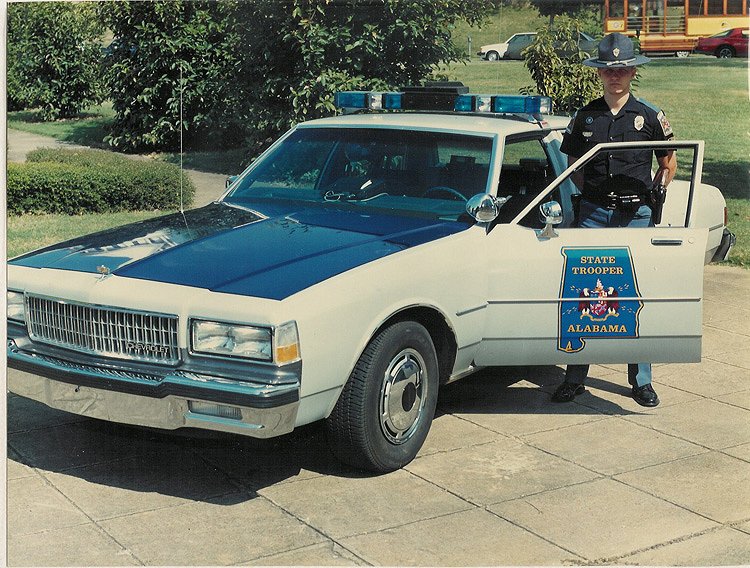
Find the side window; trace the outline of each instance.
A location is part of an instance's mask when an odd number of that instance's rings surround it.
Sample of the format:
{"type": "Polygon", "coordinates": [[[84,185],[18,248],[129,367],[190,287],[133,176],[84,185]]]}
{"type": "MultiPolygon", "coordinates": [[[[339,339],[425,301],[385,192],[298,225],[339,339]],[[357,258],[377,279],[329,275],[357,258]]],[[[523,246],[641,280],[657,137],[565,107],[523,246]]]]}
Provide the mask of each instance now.
{"type": "Polygon", "coordinates": [[[507,223],[513,220],[553,179],[553,172],[546,153],[542,144],[542,140],[538,138],[528,138],[515,140],[510,137],[505,143],[497,196],[509,198],[501,209],[498,222],[507,223]]]}

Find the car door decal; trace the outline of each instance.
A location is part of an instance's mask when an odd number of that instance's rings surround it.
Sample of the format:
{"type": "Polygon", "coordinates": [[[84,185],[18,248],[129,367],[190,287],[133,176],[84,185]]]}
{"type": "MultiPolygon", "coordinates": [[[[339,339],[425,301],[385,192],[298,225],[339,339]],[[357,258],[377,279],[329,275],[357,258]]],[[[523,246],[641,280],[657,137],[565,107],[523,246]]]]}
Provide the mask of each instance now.
{"type": "Polygon", "coordinates": [[[558,326],[558,350],[573,353],[583,350],[586,345],[586,339],[612,339],[637,338],[639,331],[639,314],[643,306],[629,247],[563,247],[560,253],[564,256],[563,273],[561,278],[558,326]]]}

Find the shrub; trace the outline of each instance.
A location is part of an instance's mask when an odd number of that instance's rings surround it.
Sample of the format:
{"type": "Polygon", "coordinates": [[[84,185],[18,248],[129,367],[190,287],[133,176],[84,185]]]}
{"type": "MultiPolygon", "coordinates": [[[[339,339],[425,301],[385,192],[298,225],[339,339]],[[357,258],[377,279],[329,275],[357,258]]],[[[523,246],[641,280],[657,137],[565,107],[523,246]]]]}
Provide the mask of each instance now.
{"type": "MultiPolygon", "coordinates": [[[[75,214],[103,212],[172,209],[180,207],[180,169],[171,164],[146,160],[135,160],[98,150],[41,149],[30,153],[26,163],[9,163],[7,173],[7,201],[9,214],[36,213],[52,213],[75,214]]],[[[182,177],[183,206],[191,204],[195,189],[189,178],[183,172],[182,177]]]]}
{"type": "Polygon", "coordinates": [[[99,78],[99,62],[101,55],[100,37],[104,30],[96,17],[93,5],[79,2],[25,2],[8,4],[7,80],[9,109],[38,108],[38,116],[45,121],[73,117],[89,106],[102,101],[103,92],[99,78]]]}
{"type": "Polygon", "coordinates": [[[547,27],[539,29],[535,40],[524,52],[525,63],[536,85],[523,88],[522,93],[526,94],[535,92],[552,98],[555,113],[572,113],[601,94],[601,84],[595,70],[582,64],[588,55],[579,50],[577,39],[581,30],[580,24],[575,20],[559,18],[555,29],[551,30],[547,27]]]}

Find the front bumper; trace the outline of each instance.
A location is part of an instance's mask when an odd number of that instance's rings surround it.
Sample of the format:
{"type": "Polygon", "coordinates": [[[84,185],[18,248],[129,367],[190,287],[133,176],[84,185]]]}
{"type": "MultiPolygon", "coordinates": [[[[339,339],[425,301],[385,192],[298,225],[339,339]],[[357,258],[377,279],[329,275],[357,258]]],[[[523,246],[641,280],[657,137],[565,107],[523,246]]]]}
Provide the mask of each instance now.
{"type": "Polygon", "coordinates": [[[267,438],[291,432],[295,424],[299,402],[300,383],[266,384],[184,371],[167,371],[162,376],[101,367],[67,360],[58,356],[21,350],[13,339],[9,339],[7,351],[8,367],[15,370],[7,374],[7,387],[9,391],[45,404],[53,408],[84,416],[122,423],[170,430],[185,427],[231,432],[261,438],[267,438]]]}

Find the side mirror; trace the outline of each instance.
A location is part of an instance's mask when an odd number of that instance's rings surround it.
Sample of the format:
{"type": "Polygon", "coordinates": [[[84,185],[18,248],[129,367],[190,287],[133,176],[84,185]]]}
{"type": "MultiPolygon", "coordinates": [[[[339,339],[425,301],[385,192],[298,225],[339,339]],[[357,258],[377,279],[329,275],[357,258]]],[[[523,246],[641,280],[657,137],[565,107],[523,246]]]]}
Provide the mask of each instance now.
{"type": "Polygon", "coordinates": [[[545,224],[545,228],[537,235],[541,238],[554,238],[559,236],[553,227],[563,222],[563,211],[561,205],[556,201],[550,201],[541,204],[539,208],[541,221],[545,224]]]}
{"type": "Polygon", "coordinates": [[[494,197],[485,193],[481,193],[475,195],[469,199],[466,205],[466,210],[468,214],[478,222],[483,223],[489,223],[495,220],[499,214],[499,210],[509,199],[505,197],[494,197]]]}
{"type": "Polygon", "coordinates": [[[236,175],[232,175],[234,176],[229,176],[225,181],[225,188],[229,188],[238,178],[240,176],[236,175]]]}

